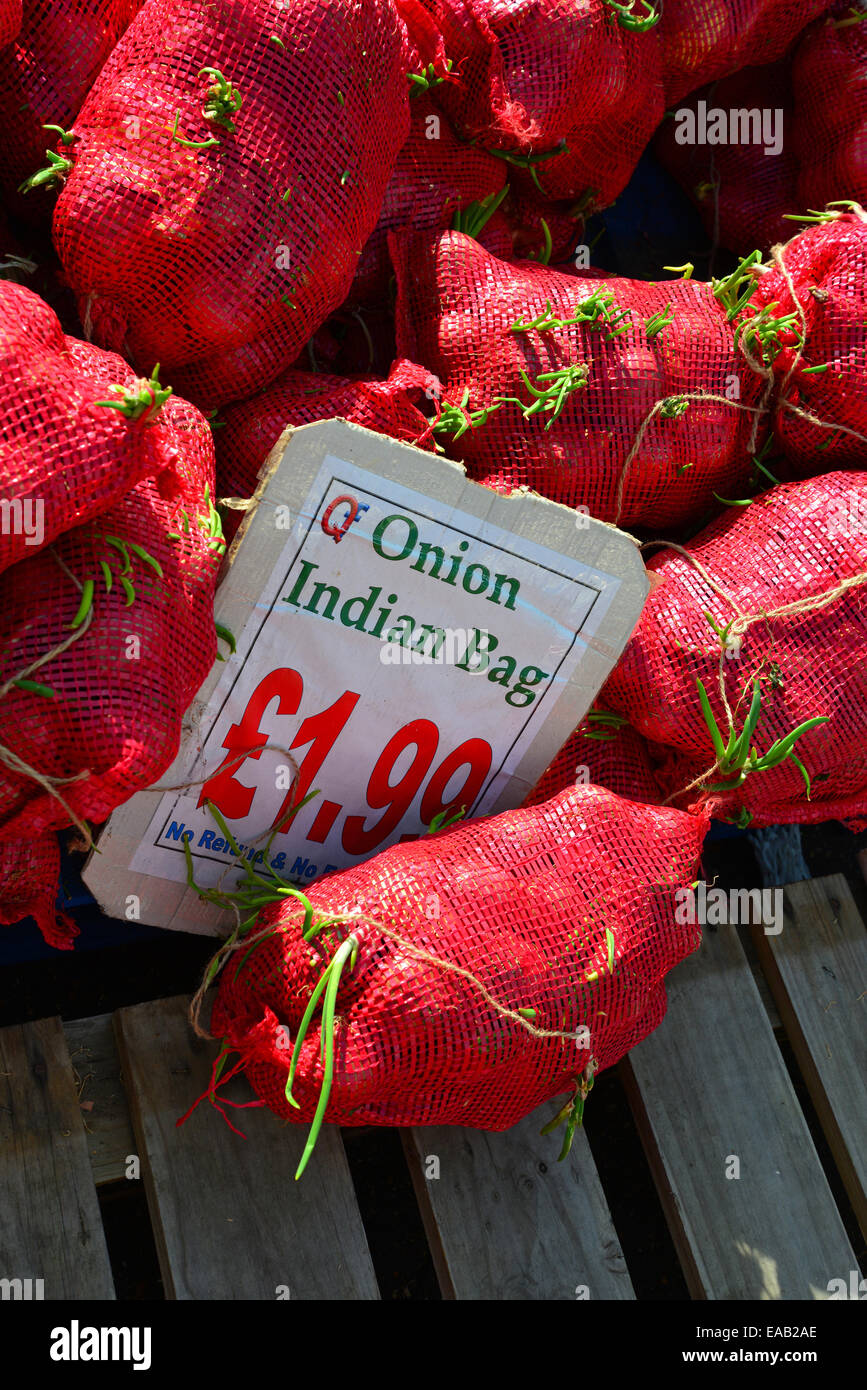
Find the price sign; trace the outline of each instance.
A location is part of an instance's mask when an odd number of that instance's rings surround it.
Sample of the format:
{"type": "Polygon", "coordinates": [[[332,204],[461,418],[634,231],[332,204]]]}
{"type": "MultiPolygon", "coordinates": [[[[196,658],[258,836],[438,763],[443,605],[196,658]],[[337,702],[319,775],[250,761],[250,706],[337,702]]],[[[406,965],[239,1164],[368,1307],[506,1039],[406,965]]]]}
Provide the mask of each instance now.
{"type": "Polygon", "coordinates": [[[219,931],[225,916],[186,886],[186,846],[200,885],[230,887],[240,876],[239,858],[302,886],[425,832],[435,818],[459,812],[472,818],[519,805],[589,707],[637,621],[648,586],[635,542],[613,528],[532,495],[505,498],[466,480],[461,467],[341,421],[289,431],[270,459],[254,508],[233,548],[217,598],[216,619],[236,636],[237,650],[210,675],[191,710],[179,758],[158,787],[140,794],[113,816],[84,877],[106,910],[122,917],[134,901],[138,920],[187,930],[219,931]],[[210,809],[216,806],[231,838],[210,809]]]}

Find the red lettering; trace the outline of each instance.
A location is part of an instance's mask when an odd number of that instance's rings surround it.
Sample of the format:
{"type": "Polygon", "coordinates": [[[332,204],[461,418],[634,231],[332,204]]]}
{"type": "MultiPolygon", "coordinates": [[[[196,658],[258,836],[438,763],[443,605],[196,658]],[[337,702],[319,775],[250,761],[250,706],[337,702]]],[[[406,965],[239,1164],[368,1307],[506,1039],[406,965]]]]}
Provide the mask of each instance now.
{"type": "Polygon", "coordinates": [[[247,757],[258,759],[267,743],[260,726],[265,712],[274,699],[278,700],[277,714],[290,715],[297,713],[303,690],[303,682],[298,672],[287,668],[279,668],[264,677],[252,694],[240,722],[231,726],[222,744],[229,754],[217,771],[203,786],[198,803],[213,802],[228,821],[238,821],[248,816],[257,787],[249,787],[238,780],[236,774],[247,757]]]}

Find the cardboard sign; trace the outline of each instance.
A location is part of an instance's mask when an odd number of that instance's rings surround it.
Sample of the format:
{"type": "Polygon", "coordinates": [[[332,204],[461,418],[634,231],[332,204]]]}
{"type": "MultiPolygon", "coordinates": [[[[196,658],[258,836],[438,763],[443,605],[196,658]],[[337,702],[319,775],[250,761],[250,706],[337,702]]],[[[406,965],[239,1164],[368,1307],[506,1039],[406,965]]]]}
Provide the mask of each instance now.
{"type": "Polygon", "coordinates": [[[273,453],[217,594],[216,619],[236,636],[237,651],[215,667],[188,713],[180,755],[157,788],[138,794],[112,817],[83,875],[106,912],[176,929],[218,932],[229,919],[188,888],[184,844],[188,844],[198,885],[229,887],[239,878],[238,856],[208,807],[217,806],[242,856],[265,873],[269,866],[300,887],[425,832],[436,816],[463,807],[469,819],[519,805],[588,709],[634,628],[647,593],[646,572],[634,541],[614,528],[530,494],[505,498],[467,480],[460,466],[338,420],[289,430],[273,453]],[[317,795],[289,818],[310,791],[317,795]]]}

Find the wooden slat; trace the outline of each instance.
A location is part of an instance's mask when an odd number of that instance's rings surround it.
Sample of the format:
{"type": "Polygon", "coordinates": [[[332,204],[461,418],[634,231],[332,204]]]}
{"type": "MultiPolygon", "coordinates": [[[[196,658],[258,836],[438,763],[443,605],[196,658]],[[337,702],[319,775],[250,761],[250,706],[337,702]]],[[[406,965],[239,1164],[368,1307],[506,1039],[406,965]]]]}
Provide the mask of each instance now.
{"type": "Polygon", "coordinates": [[[775,1033],[783,1034],[783,1023],[774,997],[760,963],[753,952],[749,951],[750,937],[750,928],[745,925],[737,928],[747,961],[763,1007],[775,1033]]]}
{"type": "Polygon", "coordinates": [[[63,1027],[78,1093],[81,1117],[96,1186],[124,1178],[126,1174],[126,1157],[136,1152],[128,1105],[121,1077],[111,1013],[65,1023],[63,1027]]]}
{"type": "Polygon", "coordinates": [[[70,1062],[60,1021],[55,1018],[0,1030],[0,1278],[43,1279],[45,1300],[114,1300],[115,1291],[70,1062]]]}
{"type": "Polygon", "coordinates": [[[631,1053],[623,1067],[630,1097],[692,1295],[697,1298],[781,1300],[827,1298],[829,1279],[847,1276],[857,1264],[735,930],[725,927],[706,931],[701,949],[675,970],[669,980],[670,1011],[660,1028],[631,1053]],[[725,1177],[729,1155],[739,1159],[740,1177],[725,1177]]]}
{"type": "Polygon", "coordinates": [[[483,1300],[521,1300],[630,1299],[635,1296],[584,1132],[577,1131],[569,1159],[558,1164],[559,1135],[541,1139],[539,1132],[556,1107],[542,1107],[505,1134],[442,1126],[404,1131],[404,1144],[442,1291],[449,1298],[483,1300]],[[438,1170],[428,1159],[437,1158],[439,1177],[425,1176],[438,1170]]]}
{"type": "MultiPolygon", "coordinates": [[[[290,1299],[376,1299],[379,1293],[339,1131],[326,1126],[303,1178],[296,1184],[293,1176],[306,1139],[306,1128],[283,1123],[267,1109],[232,1110],[233,1121],[248,1137],[233,1134],[213,1107],[204,1101],[180,1129],[175,1122],[206,1089],[216,1045],[196,1039],[187,1022],[187,1000],[179,998],[126,1008],[115,1015],[115,1029],[167,1297],[182,1300],[275,1300],[281,1288],[290,1299]]],[[[239,1080],[225,1087],[225,1095],[234,1100],[254,1100],[248,1086],[239,1080]]]]}
{"type": "Polygon", "coordinates": [[[778,936],[766,936],[758,929],[754,934],[757,950],[818,1116],[863,1233],[867,1236],[867,933],[846,879],[841,874],[786,887],[784,928],[778,936]]]}

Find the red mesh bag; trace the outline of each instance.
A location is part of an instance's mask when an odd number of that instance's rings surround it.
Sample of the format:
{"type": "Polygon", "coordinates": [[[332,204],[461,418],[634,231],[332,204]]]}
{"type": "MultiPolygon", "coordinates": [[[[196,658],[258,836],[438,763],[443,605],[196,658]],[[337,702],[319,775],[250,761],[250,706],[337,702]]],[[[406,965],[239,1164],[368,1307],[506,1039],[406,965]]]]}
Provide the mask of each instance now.
{"type": "Polygon", "coordinates": [[[183,714],[214,662],[216,641],[212,602],[219,558],[225,546],[213,506],[213,449],[209,429],[199,413],[177,401],[177,436],[181,441],[181,410],[186,410],[186,433],[173,468],[140,483],[100,517],[61,535],[54,543],[7,570],[0,578],[0,842],[34,836],[84,820],[99,822],[137,791],[153,783],[174,759],[179,744],[183,714]]]}
{"type": "Polygon", "coordinates": [[[665,119],[653,144],[660,162],[676,178],[700,212],[707,235],[714,247],[720,244],[744,255],[758,248],[765,250],[791,236],[792,224],[783,214],[798,212],[802,206],[796,190],[798,166],[793,135],[794,112],[788,63],[752,67],[704,88],[679,105],[679,112],[689,109],[697,116],[699,102],[704,102],[708,113],[714,109],[757,112],[760,121],[762,111],[783,112],[777,132],[783,141],[779,153],[766,156],[764,143],[725,143],[717,145],[677,142],[693,133],[683,120],[665,119]]]}
{"type": "Polygon", "coordinates": [[[867,465],[867,215],[859,208],[855,214],[827,213],[827,220],[804,230],[779,251],[771,267],[757,272],[756,288],[741,316],[743,343],[772,375],[775,440],[798,475],[811,476],[823,470],[867,465]],[[769,320],[792,317],[771,333],[764,351],[749,336],[754,331],[764,334],[762,315],[769,320]]]}
{"type": "Polygon", "coordinates": [[[576,200],[576,210],[586,216],[613,203],[625,188],[665,112],[660,50],[653,33],[620,35],[616,22],[603,17],[604,43],[594,56],[588,54],[583,67],[574,69],[581,91],[572,109],[572,119],[564,135],[565,147],[553,157],[539,160],[531,170],[517,166],[512,175],[513,184],[529,199],[541,195],[551,200],[576,200]],[[601,78],[604,88],[594,105],[593,90],[601,78]]]}
{"type": "Polygon", "coordinates": [[[17,36],[22,24],[22,0],[0,0],[0,48],[12,42],[17,36]]]}
{"type": "Polygon", "coordinates": [[[603,271],[569,275],[532,263],[510,264],[495,258],[467,235],[451,232],[439,235],[399,234],[391,239],[398,280],[397,343],[399,356],[428,367],[442,382],[444,402],[459,406],[465,392],[476,423],[455,440],[440,432],[438,442],[466,463],[470,476],[504,493],[524,485],[566,505],[587,507],[593,516],[627,526],[668,527],[699,519],[716,506],[713,494],[737,498],[751,470],[749,442],[761,383],[735,348],[733,330],[710,285],[687,280],[653,284],[606,276],[603,271]],[[521,373],[538,389],[560,391],[547,373],[574,373],[576,382],[555,418],[554,408],[524,417],[534,400],[521,373]],[[596,296],[611,298],[595,320],[558,329],[512,332],[514,325],[554,317],[564,322],[596,296]],[[649,339],[647,325],[669,305],[674,319],[649,339]],[[521,403],[501,405],[483,422],[477,417],[501,398],[521,403]],[[676,399],[701,392],[722,398],[708,402],[676,399]]]}
{"type": "Polygon", "coordinates": [[[420,94],[412,100],[409,138],[399,153],[386,192],[376,227],[364,246],[348,300],[350,304],[385,298],[392,270],[387,245],[388,232],[402,226],[411,226],[417,229],[444,228],[450,224],[454,212],[470,203],[498,194],[506,183],[506,165],[480,149],[470,147],[457,139],[448,120],[427,94],[420,94]]]}
{"type": "Polygon", "coordinates": [[[112,387],[149,391],[120,357],[64,335],[53,311],[28,289],[0,280],[0,491],[9,501],[10,524],[0,532],[0,571],[31,554],[66,530],[113,507],[141,479],[176,469],[179,456],[186,447],[193,421],[200,432],[207,430],[204,420],[185,403],[172,396],[155,417],[130,418],[97,402],[122,399],[112,387]]]}
{"type": "Polygon", "coordinates": [[[345,961],[336,1002],[339,1014],[327,1121],[344,1125],[460,1125],[503,1131],[555,1095],[587,1088],[594,1072],[611,1066],[658,1024],[665,1013],[664,975],[699,944],[699,929],[675,921],[675,890],[694,879],[707,820],[667,809],[641,807],[598,788],[582,787],[564,792],[543,806],[507,812],[390,849],[308,889],[315,918],[349,915],[343,926],[321,929],[309,944],[302,939],[303,913],[295,900],[266,908],[257,924],[258,943],[227,962],[212,1015],[211,1030],[239,1052],[253,1090],[279,1115],[297,1122],[311,1120],[323,1083],[319,1025],[304,1037],[292,1089],[298,1110],[284,1096],[292,1049],[305,1006],[321,974],[351,932],[359,947],[353,969],[345,961]]]}
{"type": "Polygon", "coordinates": [[[34,918],[47,944],[60,949],[70,949],[80,929],[68,914],[56,910],[60,868],[60,854],[56,836],[47,835],[35,839],[31,837],[12,840],[0,840],[0,925],[13,925],[28,917],[34,918]]]}
{"type": "MultiPolygon", "coordinates": [[[[436,87],[437,100],[452,118],[461,136],[518,157],[517,181],[554,199],[585,197],[599,207],[611,202],[625,185],[664,111],[660,48],[655,27],[640,32],[622,25],[629,17],[604,0],[521,0],[518,4],[496,0],[401,0],[401,8],[424,65],[432,61],[438,74],[451,62],[451,78],[436,87]],[[520,161],[531,154],[535,180],[520,161]],[[549,159],[540,159],[561,145],[567,147],[549,159]]],[[[646,9],[640,2],[632,8],[643,18],[646,9]]]]}
{"type": "Polygon", "coordinates": [[[647,742],[623,717],[597,706],[590,712],[560,751],[524,803],[527,807],[540,804],[569,787],[587,784],[603,787],[619,796],[645,804],[658,805],[663,799],[654,774],[654,764],[647,742]]]}
{"type": "MultiPolygon", "coordinates": [[[[0,191],[7,207],[29,222],[50,223],[54,199],[47,189],[37,189],[24,196],[18,192],[19,186],[46,165],[46,145],[53,148],[56,137],[44,129],[46,123],[68,128],[78,113],[86,95],[119,38],[142,6],[143,0],[28,0],[20,30],[12,44],[0,54],[0,119],[4,135],[0,147],[0,191]]],[[[17,6],[20,21],[21,4],[17,6]]]]}
{"type": "Polygon", "coordinates": [[[792,41],[808,23],[828,8],[828,0],[698,0],[666,0],[660,28],[666,105],[671,106],[699,87],[749,66],[761,66],[780,59],[792,41]]]}
{"type": "Polygon", "coordinates": [[[688,545],[688,555],[667,550],[653,557],[648,568],[663,580],[650,594],[638,628],[604,690],[605,705],[623,714],[651,742],[651,755],[665,754],[655,773],[665,796],[676,796],[676,805],[701,806],[714,816],[759,825],[867,818],[867,474],[837,473],[773,489],[743,509],[719,518],[688,545]],[[725,745],[730,727],[743,732],[758,683],[760,698],[758,723],[748,744],[762,757],[806,721],[825,716],[827,722],[806,731],[793,748],[811,779],[809,794],[804,775],[791,758],[759,771],[723,773],[699,698],[697,679],[702,681],[725,745]],[[730,630],[727,657],[707,615],[721,630],[740,617],[753,620],[730,630]],[[732,716],[730,725],[720,694],[721,677],[732,716]],[[829,597],[848,580],[851,585],[831,602],[829,597]]]}
{"type": "Polygon", "coordinates": [[[829,16],[810,27],[799,42],[792,64],[792,80],[796,106],[792,144],[799,163],[798,186],[798,210],[820,209],[833,200],[848,198],[867,203],[867,13],[853,23],[854,8],[848,3],[835,8],[836,17],[829,16]]]}
{"type": "Polygon", "coordinates": [[[247,498],[255,491],[259,471],[288,424],[296,426],[340,417],[392,438],[412,442],[426,430],[427,420],[410,398],[418,381],[396,372],[389,380],[338,377],[290,370],[255,398],[226,407],[221,413],[221,427],[216,431],[217,481],[219,495],[247,498]]]}
{"type": "Polygon", "coordinates": [[[55,210],[54,237],[70,281],[82,299],[82,317],[90,337],[148,371],[159,360],[168,379],[189,399],[211,406],[247,396],[275,378],[348,292],[361,248],[376,222],[392,166],[409,128],[406,33],[391,0],[284,0],[278,12],[271,0],[199,0],[179,6],[172,0],[148,0],[99,77],[74,124],[75,141],[66,152],[72,164],[55,210]]]}

